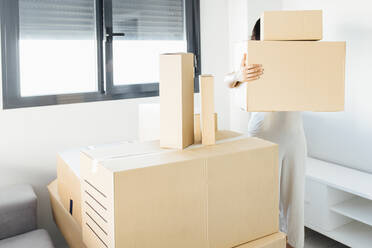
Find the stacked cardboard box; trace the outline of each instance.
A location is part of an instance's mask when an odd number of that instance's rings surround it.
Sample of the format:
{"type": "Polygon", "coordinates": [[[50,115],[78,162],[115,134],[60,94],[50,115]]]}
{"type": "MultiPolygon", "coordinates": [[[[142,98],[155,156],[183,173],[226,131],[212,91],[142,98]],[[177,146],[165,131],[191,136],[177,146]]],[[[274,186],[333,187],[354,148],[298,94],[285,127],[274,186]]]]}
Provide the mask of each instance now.
{"type": "MultiPolygon", "coordinates": [[[[70,181],[79,182],[83,193],[82,200],[71,193],[76,191],[76,185],[69,183],[59,183],[61,202],[67,214],[73,201],[72,215],[76,224],[81,225],[74,210],[83,208],[82,229],[86,232],[84,243],[89,247],[100,247],[104,242],[109,247],[121,247],[122,242],[146,242],[151,242],[154,246],[159,242],[159,247],[181,241],[189,245],[194,244],[198,247],[230,247],[277,232],[278,201],[277,188],[277,147],[272,143],[257,139],[249,138],[230,131],[219,131],[216,136],[217,146],[205,147],[198,145],[192,146],[182,152],[180,151],[159,149],[159,141],[136,143],[124,143],[100,146],[83,149],[81,162],[78,161],[79,150],[60,153],[58,166],[59,176],[58,181],[65,182],[67,177],[70,181]],[[154,231],[154,224],[161,235],[172,235],[173,239],[165,238],[161,239],[157,236],[147,236],[154,231]],[[123,227],[129,228],[127,236],[115,232],[127,230],[123,227]],[[118,238],[114,241],[109,241],[110,227],[112,235],[118,238]],[[131,211],[135,210],[142,213],[140,218],[131,211]],[[107,214],[116,207],[123,210],[107,214]],[[117,164],[118,171],[113,170],[111,163],[117,164]],[[115,191],[117,195],[110,198],[110,191],[115,191]],[[128,226],[131,215],[134,219],[132,224],[128,226]],[[133,163],[141,167],[133,170],[133,163]],[[131,178],[130,183],[120,177],[131,178]],[[157,198],[146,198],[157,194],[157,198]],[[143,232],[143,237],[135,236],[143,232]],[[81,163],[81,172],[77,169],[81,163]],[[123,204],[129,201],[133,204],[123,204]],[[158,205],[160,209],[153,209],[158,205]],[[125,222],[119,218],[126,218],[125,222]],[[189,232],[191,237],[186,238],[189,232]],[[139,223],[136,228],[134,223],[139,223]],[[211,227],[203,231],[207,226],[211,227]],[[189,190],[192,185],[193,191],[189,190]]],[[[68,228],[59,226],[61,230],[68,228]]]]}
{"type": "Polygon", "coordinates": [[[242,109],[250,112],[259,111],[340,111],[344,109],[345,54],[345,42],[330,42],[314,41],[322,38],[322,11],[270,11],[264,13],[261,18],[261,41],[248,41],[236,43],[235,52],[235,69],[239,69],[240,62],[244,53],[248,53],[246,64],[263,64],[264,74],[256,81],[244,84],[235,91],[234,99],[237,106],[242,109]]]}
{"type": "MultiPolygon", "coordinates": [[[[74,151],[59,155],[58,170],[58,187],[60,198],[56,197],[51,184],[50,188],[52,204],[57,223],[66,234],[66,224],[81,227],[82,241],[88,248],[141,247],[141,248],[172,247],[229,248],[243,245],[249,247],[277,247],[284,248],[285,235],[278,233],[279,188],[278,149],[277,145],[267,141],[230,132],[216,132],[213,104],[213,81],[210,76],[204,90],[202,103],[208,105],[203,111],[200,119],[202,143],[207,131],[214,134],[213,140],[208,136],[208,146],[194,144],[194,115],[192,93],[193,83],[192,56],[188,54],[168,54],[161,57],[160,89],[161,93],[160,114],[160,141],[140,142],[126,142],[110,145],[92,146],[79,150],[79,162],[74,151]],[[61,222],[62,217],[70,214],[73,217],[61,222]],[[166,68],[170,68],[168,75],[166,68]],[[74,168],[78,163],[78,169],[74,168]]],[[[78,236],[74,235],[65,237],[72,243],[78,236]]]]}

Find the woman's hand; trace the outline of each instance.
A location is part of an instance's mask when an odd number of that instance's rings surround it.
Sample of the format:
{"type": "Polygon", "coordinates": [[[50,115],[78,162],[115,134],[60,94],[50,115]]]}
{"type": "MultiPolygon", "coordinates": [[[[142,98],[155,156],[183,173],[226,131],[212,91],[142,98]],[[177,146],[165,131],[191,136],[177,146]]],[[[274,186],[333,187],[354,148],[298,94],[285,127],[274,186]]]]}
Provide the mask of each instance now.
{"type": "Polygon", "coordinates": [[[246,62],[247,54],[244,54],[241,64],[240,70],[237,76],[237,83],[236,81],[234,85],[231,85],[231,87],[236,87],[240,86],[241,83],[245,82],[249,82],[254,81],[260,78],[260,77],[263,73],[264,70],[260,64],[251,64],[247,65],[246,62]]]}

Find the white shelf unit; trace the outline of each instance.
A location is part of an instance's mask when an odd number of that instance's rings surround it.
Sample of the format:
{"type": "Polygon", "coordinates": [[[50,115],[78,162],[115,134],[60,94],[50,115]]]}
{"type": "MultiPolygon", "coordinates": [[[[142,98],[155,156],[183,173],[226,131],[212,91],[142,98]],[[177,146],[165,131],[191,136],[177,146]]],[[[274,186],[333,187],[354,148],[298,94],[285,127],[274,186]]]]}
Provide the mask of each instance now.
{"type": "Polygon", "coordinates": [[[305,204],[305,225],[310,228],[348,246],[355,248],[368,248],[372,247],[372,175],[370,174],[331,163],[312,158],[308,158],[307,162],[306,181],[305,204]]]}
{"type": "Polygon", "coordinates": [[[362,198],[356,197],[356,198],[337,204],[331,208],[332,211],[350,218],[363,223],[367,225],[372,226],[372,201],[362,198]]]}

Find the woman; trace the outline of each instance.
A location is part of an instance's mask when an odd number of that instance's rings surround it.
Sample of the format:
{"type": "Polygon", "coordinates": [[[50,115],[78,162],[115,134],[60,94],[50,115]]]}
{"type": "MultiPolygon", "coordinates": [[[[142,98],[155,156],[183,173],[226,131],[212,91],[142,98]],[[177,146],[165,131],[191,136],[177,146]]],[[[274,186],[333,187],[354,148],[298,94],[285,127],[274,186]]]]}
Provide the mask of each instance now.
{"type": "MultiPolygon", "coordinates": [[[[249,123],[248,130],[251,136],[258,137],[279,144],[279,164],[280,186],[280,231],[287,233],[288,238],[287,247],[303,248],[304,244],[304,187],[305,175],[306,141],[303,128],[302,117],[300,112],[261,112],[259,113],[252,113],[249,123]]],[[[225,81],[231,88],[238,87],[243,83],[260,83],[258,79],[263,74],[264,70],[261,65],[254,64],[250,65],[246,65],[246,53],[242,61],[240,71],[226,76],[225,81]]],[[[260,19],[255,24],[252,34],[252,40],[260,40],[260,19]]]]}

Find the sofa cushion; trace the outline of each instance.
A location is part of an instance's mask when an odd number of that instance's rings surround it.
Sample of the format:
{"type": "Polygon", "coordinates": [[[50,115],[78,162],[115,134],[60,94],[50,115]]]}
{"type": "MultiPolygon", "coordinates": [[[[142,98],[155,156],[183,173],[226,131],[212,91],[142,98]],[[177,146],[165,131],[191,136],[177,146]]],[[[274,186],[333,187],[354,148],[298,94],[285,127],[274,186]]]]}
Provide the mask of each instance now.
{"type": "Polygon", "coordinates": [[[15,186],[10,186],[0,189],[0,240],[31,231],[36,229],[36,218],[37,198],[31,186],[29,185],[13,185],[15,186]]]}
{"type": "Polygon", "coordinates": [[[0,241],[0,248],[31,248],[29,247],[38,248],[54,248],[54,246],[47,231],[46,231],[42,229],[38,229],[30,232],[9,238],[1,240],[0,241]]]}

